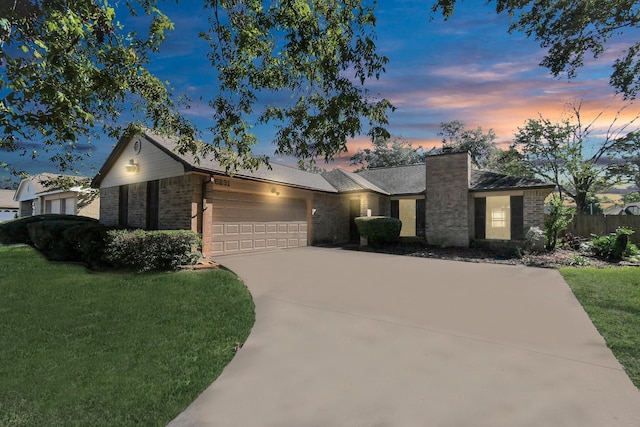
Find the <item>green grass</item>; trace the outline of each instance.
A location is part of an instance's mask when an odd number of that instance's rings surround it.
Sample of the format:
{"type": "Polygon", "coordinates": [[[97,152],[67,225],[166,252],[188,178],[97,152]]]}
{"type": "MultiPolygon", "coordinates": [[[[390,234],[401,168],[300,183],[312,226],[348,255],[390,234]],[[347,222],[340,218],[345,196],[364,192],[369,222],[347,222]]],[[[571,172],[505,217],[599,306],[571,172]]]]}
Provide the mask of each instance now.
{"type": "Polygon", "coordinates": [[[640,389],[640,268],[635,267],[617,268],[578,268],[568,267],[560,269],[561,274],[572,289],[574,293],[616,357],[624,367],[629,376],[636,386],[640,389]]]}
{"type": "Polygon", "coordinates": [[[221,270],[149,274],[116,274],[92,273],[77,265],[49,263],[30,247],[0,247],[0,426],[42,425],[59,426],[143,426],[165,425],[189,405],[221,372],[234,356],[234,344],[246,340],[254,321],[254,306],[249,292],[234,274],[221,270]]]}

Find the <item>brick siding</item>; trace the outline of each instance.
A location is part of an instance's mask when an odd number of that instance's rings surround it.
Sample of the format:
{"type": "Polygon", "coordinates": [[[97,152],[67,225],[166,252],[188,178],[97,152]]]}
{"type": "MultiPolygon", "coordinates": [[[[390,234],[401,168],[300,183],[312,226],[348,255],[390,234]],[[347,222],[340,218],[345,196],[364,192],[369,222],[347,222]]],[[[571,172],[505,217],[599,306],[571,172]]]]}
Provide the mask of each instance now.
{"type": "Polygon", "coordinates": [[[118,225],[119,203],[119,187],[100,188],[100,214],[99,218],[101,223],[107,225],[118,225]]]}
{"type": "Polygon", "coordinates": [[[425,233],[428,244],[436,245],[469,247],[469,208],[470,156],[466,153],[453,153],[426,157],[426,228],[425,233]]]}

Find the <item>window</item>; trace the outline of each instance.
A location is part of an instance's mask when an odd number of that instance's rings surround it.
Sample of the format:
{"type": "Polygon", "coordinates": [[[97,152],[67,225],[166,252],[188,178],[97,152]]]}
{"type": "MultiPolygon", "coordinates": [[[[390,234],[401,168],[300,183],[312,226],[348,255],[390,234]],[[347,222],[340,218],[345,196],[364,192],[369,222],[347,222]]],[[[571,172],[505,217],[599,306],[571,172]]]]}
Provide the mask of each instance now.
{"type": "Polygon", "coordinates": [[[159,225],[159,181],[157,180],[147,182],[147,184],[146,225],[147,230],[157,230],[159,225]]]}
{"type": "Polygon", "coordinates": [[[486,198],[486,226],[485,230],[486,234],[485,239],[511,240],[510,225],[510,196],[493,196],[486,198]]]}
{"type": "Polygon", "coordinates": [[[119,209],[118,224],[124,226],[128,226],[128,203],[129,189],[128,185],[123,185],[119,187],[119,209]]]}
{"type": "Polygon", "coordinates": [[[402,221],[402,227],[400,236],[407,237],[424,236],[425,230],[425,199],[401,199],[399,200],[391,200],[390,204],[391,210],[391,217],[397,218],[402,221]]]}
{"type": "Polygon", "coordinates": [[[481,239],[506,240],[521,240],[524,238],[523,227],[523,196],[488,196],[474,199],[475,204],[474,208],[475,218],[475,239],[481,239]]]}

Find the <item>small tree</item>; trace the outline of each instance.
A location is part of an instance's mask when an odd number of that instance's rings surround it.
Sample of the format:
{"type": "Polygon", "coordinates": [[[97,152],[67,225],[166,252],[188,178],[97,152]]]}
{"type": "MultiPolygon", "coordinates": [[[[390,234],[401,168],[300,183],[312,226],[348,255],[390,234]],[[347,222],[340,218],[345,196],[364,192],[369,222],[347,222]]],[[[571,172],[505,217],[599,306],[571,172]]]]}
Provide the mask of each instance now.
{"type": "Polygon", "coordinates": [[[571,222],[571,215],[575,213],[575,209],[572,207],[564,205],[564,199],[559,195],[555,193],[548,203],[549,214],[545,220],[545,247],[547,250],[551,250],[555,249],[559,232],[565,229],[571,222]]]}
{"type": "Polygon", "coordinates": [[[633,177],[632,165],[625,157],[636,154],[640,148],[640,133],[636,131],[627,132],[629,128],[640,116],[636,116],[628,122],[618,126],[617,119],[622,111],[618,111],[616,117],[604,132],[598,131],[595,126],[597,120],[603,115],[601,111],[592,121],[585,123],[580,112],[582,104],[570,104],[572,117],[565,118],[557,123],[543,117],[528,120],[523,128],[519,128],[514,146],[519,148],[526,159],[528,167],[536,176],[557,184],[561,198],[566,195],[575,202],[578,212],[589,213],[589,193],[596,193],[617,184],[630,181],[633,177]]]}

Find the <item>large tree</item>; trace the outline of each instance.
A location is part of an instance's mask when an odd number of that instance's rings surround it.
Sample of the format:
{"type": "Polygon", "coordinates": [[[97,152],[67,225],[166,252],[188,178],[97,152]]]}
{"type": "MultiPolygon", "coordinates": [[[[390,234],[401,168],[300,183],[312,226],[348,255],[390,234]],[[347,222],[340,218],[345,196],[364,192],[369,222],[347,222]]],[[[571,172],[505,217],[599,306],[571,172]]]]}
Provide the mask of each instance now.
{"type": "Polygon", "coordinates": [[[471,158],[472,164],[481,169],[487,168],[491,161],[497,150],[495,143],[496,136],[492,128],[485,133],[479,125],[476,129],[467,129],[465,122],[458,120],[453,121],[440,123],[441,131],[437,134],[442,136],[443,147],[452,149],[455,152],[469,152],[471,158]]]}
{"type": "Polygon", "coordinates": [[[127,124],[120,119],[123,111],[140,111],[130,132],[143,125],[159,132],[180,137],[178,151],[217,158],[230,170],[240,167],[254,168],[268,160],[266,156],[254,156],[251,149],[257,141],[251,129],[256,125],[270,123],[276,127],[275,148],[276,153],[295,156],[302,162],[318,158],[330,159],[346,150],[346,139],[367,131],[372,137],[385,136],[386,115],[391,106],[387,100],[373,98],[364,84],[383,73],[387,59],[376,52],[374,5],[360,0],[285,0],[271,1],[203,0],[203,5],[210,15],[210,29],[201,35],[212,47],[207,54],[218,74],[218,94],[210,103],[213,110],[212,141],[199,142],[193,125],[178,112],[175,99],[166,85],[146,70],[150,56],[157,51],[173,24],[160,9],[161,0],[20,0],[0,3],[0,149],[29,151],[26,147],[35,142],[52,153],[51,160],[64,169],[71,167],[78,156],[75,146],[79,141],[106,131],[113,136],[122,132],[127,124]],[[275,92],[285,100],[275,105],[260,105],[261,98],[275,92]],[[130,15],[138,16],[135,25],[146,22],[146,29],[141,30],[124,26],[130,15]]]}
{"type": "Polygon", "coordinates": [[[589,213],[589,194],[601,191],[623,182],[628,182],[633,179],[633,170],[629,161],[624,158],[640,151],[640,132],[632,128],[638,117],[619,125],[616,120],[620,117],[620,111],[605,131],[597,128],[596,123],[602,116],[602,112],[590,121],[585,121],[581,114],[581,104],[571,104],[571,116],[555,122],[545,118],[541,115],[539,119],[529,119],[515,136],[516,141],[514,145],[524,156],[528,167],[535,175],[557,185],[561,196],[566,195],[574,201],[578,212],[589,213]]]}
{"type": "Polygon", "coordinates": [[[381,138],[375,138],[372,144],[373,148],[358,149],[356,153],[350,158],[351,165],[359,167],[356,170],[363,170],[373,168],[399,166],[403,166],[423,163],[425,154],[422,149],[422,146],[414,147],[411,142],[401,138],[381,138]]]}
{"type": "MultiPolygon", "coordinates": [[[[486,3],[494,3],[497,14],[506,14],[513,19],[508,31],[519,31],[539,41],[541,46],[548,50],[540,65],[547,67],[555,77],[565,73],[570,79],[577,75],[577,70],[584,65],[585,55],[590,54],[596,58],[603,55],[609,49],[617,57],[613,64],[613,71],[610,77],[610,84],[619,92],[630,98],[635,98],[640,88],[640,42],[634,35],[640,27],[640,13],[637,2],[629,0],[577,0],[490,0],[486,3]]],[[[447,19],[453,15],[457,0],[436,0],[432,8],[434,12],[440,11],[447,19]]]]}

